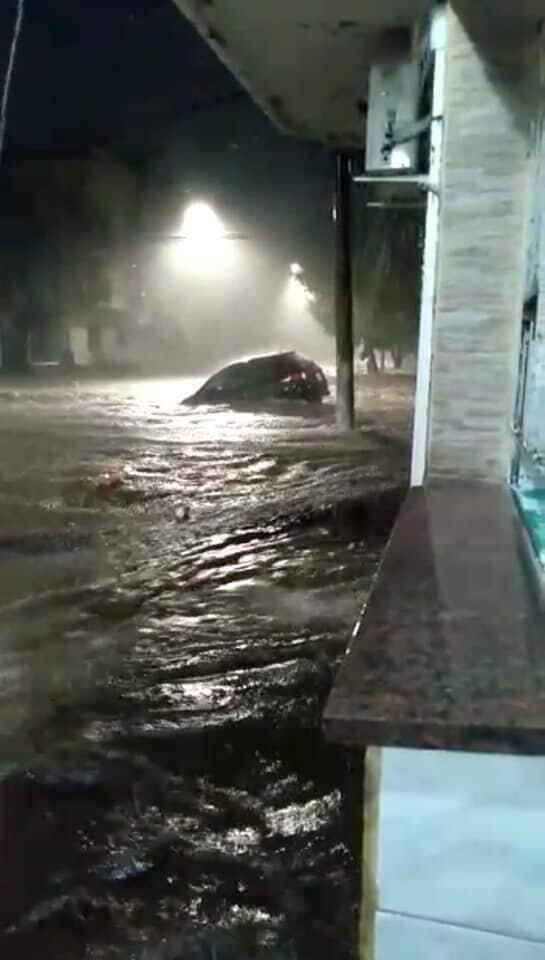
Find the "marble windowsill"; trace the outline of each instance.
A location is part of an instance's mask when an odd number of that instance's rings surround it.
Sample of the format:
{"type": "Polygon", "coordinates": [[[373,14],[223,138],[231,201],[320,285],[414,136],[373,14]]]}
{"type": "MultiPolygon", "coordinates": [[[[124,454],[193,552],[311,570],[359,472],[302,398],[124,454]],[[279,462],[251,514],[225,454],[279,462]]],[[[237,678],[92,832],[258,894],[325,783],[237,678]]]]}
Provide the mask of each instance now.
{"type": "Polygon", "coordinates": [[[395,527],[368,604],[341,667],[324,714],[324,727],[328,739],[353,746],[390,745],[472,751],[545,754],[545,616],[540,610],[524,565],[521,524],[508,487],[451,481],[410,491],[395,527]]]}

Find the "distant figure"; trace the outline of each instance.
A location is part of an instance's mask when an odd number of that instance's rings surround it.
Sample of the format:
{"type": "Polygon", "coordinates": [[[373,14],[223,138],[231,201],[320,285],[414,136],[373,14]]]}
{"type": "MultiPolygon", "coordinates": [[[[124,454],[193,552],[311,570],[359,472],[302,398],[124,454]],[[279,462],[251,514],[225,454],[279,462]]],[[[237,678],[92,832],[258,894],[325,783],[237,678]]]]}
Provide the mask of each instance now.
{"type": "Polygon", "coordinates": [[[72,348],[69,346],[65,347],[61,355],[60,362],[59,364],[62,369],[67,370],[72,370],[76,367],[74,355],[72,348]]]}
{"type": "Polygon", "coordinates": [[[360,343],[360,361],[366,365],[366,373],[378,373],[378,368],[375,353],[373,349],[363,337],[360,343]]]}

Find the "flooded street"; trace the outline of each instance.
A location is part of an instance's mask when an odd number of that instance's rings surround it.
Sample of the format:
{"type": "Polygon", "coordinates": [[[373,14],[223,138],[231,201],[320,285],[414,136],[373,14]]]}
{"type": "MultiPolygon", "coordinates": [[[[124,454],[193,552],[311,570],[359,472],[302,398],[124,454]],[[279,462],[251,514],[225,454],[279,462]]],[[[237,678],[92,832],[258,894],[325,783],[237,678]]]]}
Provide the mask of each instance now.
{"type": "Polygon", "coordinates": [[[349,439],[336,437],[333,405],[254,413],[184,408],[179,401],[198,385],[190,380],[95,382],[1,381],[0,544],[0,862],[0,954],[4,960],[99,958],[241,959],[252,958],[352,958],[355,932],[356,875],[351,820],[340,793],[350,782],[346,757],[322,741],[319,715],[336,667],[370,583],[404,485],[412,381],[395,377],[359,381],[360,432],[349,439]]]}

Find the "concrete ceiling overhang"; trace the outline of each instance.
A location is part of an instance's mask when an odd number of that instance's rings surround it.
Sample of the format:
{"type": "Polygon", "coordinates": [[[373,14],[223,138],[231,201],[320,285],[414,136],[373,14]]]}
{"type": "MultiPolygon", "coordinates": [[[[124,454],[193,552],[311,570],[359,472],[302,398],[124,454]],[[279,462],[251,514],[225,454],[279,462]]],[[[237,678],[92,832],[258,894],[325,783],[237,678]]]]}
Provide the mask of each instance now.
{"type": "MultiPolygon", "coordinates": [[[[432,5],[432,0],[173,0],[256,101],[281,128],[302,138],[343,147],[361,147],[364,138],[368,66],[373,60],[409,51],[413,27],[432,5]]],[[[497,33],[508,44],[515,36],[535,30],[544,10],[544,0],[452,0],[476,37],[489,38],[497,33]]]]}
{"type": "Polygon", "coordinates": [[[335,144],[361,146],[364,137],[367,66],[385,39],[390,46],[410,47],[410,32],[399,28],[411,28],[418,16],[430,5],[428,0],[284,0],[173,0],[258,103],[281,128],[306,139],[335,144]]]}

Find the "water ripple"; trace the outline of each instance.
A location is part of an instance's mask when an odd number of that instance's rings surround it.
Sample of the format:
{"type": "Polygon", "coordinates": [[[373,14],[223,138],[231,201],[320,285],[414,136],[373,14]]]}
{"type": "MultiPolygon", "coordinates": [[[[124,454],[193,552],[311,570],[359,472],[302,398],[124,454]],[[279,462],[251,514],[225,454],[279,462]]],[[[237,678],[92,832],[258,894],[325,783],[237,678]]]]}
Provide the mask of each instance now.
{"type": "Polygon", "coordinates": [[[2,957],[94,958],[304,958],[324,955],[340,960],[352,957],[357,895],[350,824],[339,796],[350,787],[345,756],[323,745],[319,713],[355,616],[366,595],[403,488],[410,385],[399,384],[378,395],[361,387],[366,419],[358,436],[342,439],[335,434],[331,408],[291,414],[188,410],[179,404],[193,384],[169,381],[118,384],[16,385],[0,391],[4,413],[0,475],[0,810],[0,946],[2,957]]]}

